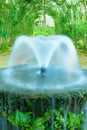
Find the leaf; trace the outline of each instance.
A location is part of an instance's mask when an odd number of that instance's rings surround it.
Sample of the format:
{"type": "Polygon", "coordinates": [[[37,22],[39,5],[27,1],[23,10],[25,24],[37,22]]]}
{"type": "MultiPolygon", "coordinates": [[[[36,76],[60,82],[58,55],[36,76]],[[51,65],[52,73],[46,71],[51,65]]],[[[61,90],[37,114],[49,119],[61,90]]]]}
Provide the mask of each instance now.
{"type": "Polygon", "coordinates": [[[20,125],[29,121],[31,117],[31,112],[25,113],[19,112],[21,111],[16,111],[16,124],[19,125],[20,125]]]}

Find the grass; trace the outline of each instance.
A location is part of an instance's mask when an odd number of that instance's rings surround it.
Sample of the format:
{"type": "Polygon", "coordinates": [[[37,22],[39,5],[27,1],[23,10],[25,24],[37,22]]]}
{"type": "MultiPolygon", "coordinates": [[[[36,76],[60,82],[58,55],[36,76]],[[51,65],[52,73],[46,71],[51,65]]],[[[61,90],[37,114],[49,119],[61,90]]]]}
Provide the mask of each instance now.
{"type": "Polygon", "coordinates": [[[87,69],[87,51],[85,51],[79,50],[78,53],[80,64],[82,68],[87,69]]]}
{"type": "Polygon", "coordinates": [[[6,67],[7,66],[10,54],[11,53],[6,52],[4,53],[0,53],[0,68],[6,67]]]}

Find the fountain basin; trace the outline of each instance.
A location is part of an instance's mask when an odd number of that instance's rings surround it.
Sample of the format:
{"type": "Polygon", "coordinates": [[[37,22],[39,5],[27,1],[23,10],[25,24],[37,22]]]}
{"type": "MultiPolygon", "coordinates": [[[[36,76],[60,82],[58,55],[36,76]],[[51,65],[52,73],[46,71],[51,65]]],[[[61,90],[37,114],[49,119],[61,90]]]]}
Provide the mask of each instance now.
{"type": "Polygon", "coordinates": [[[60,94],[72,93],[74,92],[78,93],[80,92],[87,93],[87,70],[81,70],[81,72],[78,71],[80,70],[70,70],[69,73],[71,74],[69,74],[61,67],[53,66],[49,66],[44,74],[42,74],[39,67],[35,65],[31,65],[31,64],[29,65],[21,65],[13,67],[5,68],[0,70],[0,91],[11,92],[11,93],[22,94],[26,95],[27,94],[32,95],[30,96],[37,95],[43,95],[52,96],[60,94]]]}

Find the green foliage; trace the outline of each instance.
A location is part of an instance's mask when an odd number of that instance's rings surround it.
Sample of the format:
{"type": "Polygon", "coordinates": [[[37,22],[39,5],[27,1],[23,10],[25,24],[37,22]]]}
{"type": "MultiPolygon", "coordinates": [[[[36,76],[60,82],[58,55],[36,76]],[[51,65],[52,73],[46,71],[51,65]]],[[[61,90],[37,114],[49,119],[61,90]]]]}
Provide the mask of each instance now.
{"type": "MultiPolygon", "coordinates": [[[[22,130],[49,130],[51,125],[49,125],[50,120],[51,122],[52,114],[55,117],[54,122],[54,126],[55,130],[62,130],[63,128],[63,127],[65,120],[63,116],[62,109],[58,109],[60,110],[46,111],[43,116],[44,117],[39,117],[33,118],[32,114],[33,116],[33,113],[31,112],[23,113],[17,110],[16,112],[17,113],[8,117],[8,121],[12,123],[14,125],[23,127],[22,128],[22,130]]],[[[83,112],[79,113],[81,114],[76,114],[70,111],[69,110],[69,114],[68,112],[66,122],[67,130],[73,130],[78,129],[80,130],[82,128],[81,123],[82,123],[84,119],[83,112]]]]}
{"type": "MultiPolygon", "coordinates": [[[[46,5],[46,12],[54,18],[55,24],[55,33],[58,34],[64,34],[70,36],[76,43],[76,47],[77,45],[77,41],[82,39],[86,39],[85,34],[86,36],[87,30],[87,26],[86,28],[87,24],[86,15],[85,16],[86,12],[86,2],[84,0],[82,1],[79,0],[75,2],[68,2],[65,0],[61,1],[57,1],[55,0],[53,1],[49,1],[46,5]],[[83,11],[84,9],[84,13],[83,11]]],[[[85,47],[85,44],[84,45],[85,47]]]]}
{"type": "Polygon", "coordinates": [[[44,122],[43,118],[39,117],[35,119],[32,118],[32,113],[31,112],[25,113],[19,112],[21,111],[16,111],[16,114],[14,116],[10,116],[8,117],[8,121],[12,123],[14,125],[23,127],[22,128],[22,130],[26,129],[27,130],[35,130],[33,129],[40,130],[38,129],[44,130],[45,126],[44,127],[44,122]]]}
{"type": "Polygon", "coordinates": [[[53,34],[55,34],[54,28],[45,27],[40,25],[35,25],[34,28],[34,36],[37,35],[43,35],[47,36],[53,34]]]}
{"type": "Polygon", "coordinates": [[[78,40],[82,40],[86,39],[87,28],[86,7],[86,1],[84,0],[82,0],[67,2],[67,0],[42,0],[15,0],[14,2],[10,1],[7,5],[5,0],[0,0],[0,39],[2,38],[2,41],[0,40],[0,47],[3,51],[3,48],[8,48],[8,46],[12,46],[13,42],[13,39],[20,35],[34,35],[43,34],[47,35],[54,34],[64,34],[69,36],[77,43],[78,40]],[[34,23],[35,19],[39,17],[40,15],[44,15],[47,14],[53,17],[55,23],[55,27],[54,28],[50,28],[45,26],[36,26],[34,23]],[[12,39],[8,41],[8,39],[12,39]]]}
{"type": "Polygon", "coordinates": [[[23,113],[17,110],[15,115],[13,117],[12,115],[8,117],[9,122],[12,122],[13,125],[20,126],[24,124],[25,124],[26,127],[26,123],[30,122],[31,116],[31,112],[25,113],[23,113]]]}
{"type": "Polygon", "coordinates": [[[67,125],[69,130],[81,129],[82,127],[81,128],[81,123],[84,119],[83,112],[82,112],[79,114],[75,114],[71,112],[68,113],[67,125]]]}
{"type": "Polygon", "coordinates": [[[55,129],[62,130],[64,122],[64,118],[62,114],[62,109],[58,110],[60,111],[55,110],[54,112],[56,119],[54,125],[55,125],[55,129]]]}

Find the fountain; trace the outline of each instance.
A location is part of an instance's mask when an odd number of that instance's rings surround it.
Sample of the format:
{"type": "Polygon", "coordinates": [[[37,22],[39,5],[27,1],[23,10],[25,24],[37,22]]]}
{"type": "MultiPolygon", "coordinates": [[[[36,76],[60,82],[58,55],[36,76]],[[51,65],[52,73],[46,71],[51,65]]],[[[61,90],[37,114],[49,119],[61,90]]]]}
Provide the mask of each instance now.
{"type": "MultiPolygon", "coordinates": [[[[87,71],[81,69],[76,51],[71,39],[66,36],[60,35],[52,35],[47,37],[42,35],[41,35],[34,37],[22,36],[18,37],[15,42],[13,48],[10,58],[9,57],[8,67],[3,69],[0,69],[0,93],[1,101],[0,99],[1,107],[1,130],[18,130],[23,128],[17,127],[9,123],[8,122],[9,118],[8,117],[17,110],[24,112],[26,112],[30,111],[34,114],[32,114],[32,119],[36,119],[39,115],[39,117],[43,117],[47,110],[51,111],[50,119],[48,121],[47,125],[49,130],[57,130],[59,127],[54,124],[58,123],[56,117],[57,110],[61,113],[62,113],[63,119],[64,121],[60,129],[66,130],[70,129],[67,122],[69,114],[70,110],[71,111],[75,114],[74,116],[78,115],[81,111],[82,106],[84,103],[86,99],[87,89],[87,71]],[[62,112],[59,111],[61,111],[62,108],[62,112]],[[5,117],[4,115],[5,112],[5,117]]],[[[82,129],[85,130],[86,126],[83,128],[79,128],[82,126],[77,127],[77,123],[76,125],[75,121],[72,127],[75,129],[82,129]]],[[[42,127],[38,129],[43,130],[42,127]]],[[[44,130],[45,128],[47,126],[44,126],[44,130]]],[[[34,129],[33,126],[32,129],[34,129]]]]}

